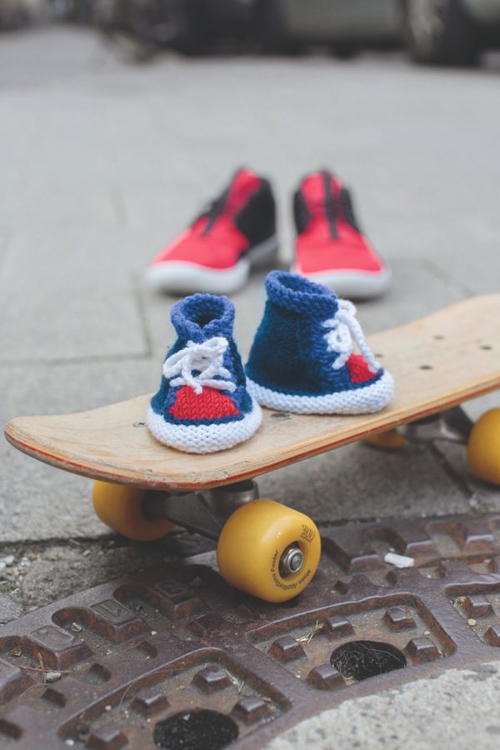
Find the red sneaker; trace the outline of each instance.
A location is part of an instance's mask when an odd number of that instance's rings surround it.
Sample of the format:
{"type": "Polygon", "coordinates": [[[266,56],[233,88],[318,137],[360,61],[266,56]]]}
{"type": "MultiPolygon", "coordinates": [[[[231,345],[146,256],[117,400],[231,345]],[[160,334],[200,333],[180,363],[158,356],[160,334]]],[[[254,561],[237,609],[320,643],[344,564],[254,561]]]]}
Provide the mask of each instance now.
{"type": "Polygon", "coordinates": [[[251,267],[271,265],[276,258],[278,247],[276,232],[276,214],[275,201],[269,181],[247,169],[242,168],[235,173],[228,186],[192,224],[155,257],[148,268],[147,275],[150,284],[156,288],[176,294],[200,292],[220,294],[230,294],[244,285],[248,277],[251,267]]]}
{"type": "Polygon", "coordinates": [[[343,185],[339,178],[325,170],[312,173],[304,178],[294,196],[294,215],[297,233],[296,244],[296,260],[292,271],[334,289],[338,295],[350,298],[368,298],[377,296],[385,292],[390,284],[391,272],[374,251],[366,237],[362,233],[355,217],[350,193],[343,185]]]}

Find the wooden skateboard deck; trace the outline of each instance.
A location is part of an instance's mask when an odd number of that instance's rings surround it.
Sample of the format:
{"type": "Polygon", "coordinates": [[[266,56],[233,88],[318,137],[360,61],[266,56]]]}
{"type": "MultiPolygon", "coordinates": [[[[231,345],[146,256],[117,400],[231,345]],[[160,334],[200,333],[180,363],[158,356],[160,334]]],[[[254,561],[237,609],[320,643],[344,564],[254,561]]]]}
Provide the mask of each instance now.
{"type": "Polygon", "coordinates": [[[379,413],[357,416],[292,415],[264,410],[264,424],[250,440],[230,450],[204,455],[182,453],[158,443],[150,434],[144,422],[150,394],[123,402],[81,413],[49,416],[19,417],[8,423],[5,429],[6,438],[17,448],[40,460],[71,472],[107,481],[129,484],[152,489],[190,490],[213,487],[250,478],[313,455],[446,409],[500,387],[500,295],[488,295],[465,300],[407,325],[385,331],[369,337],[369,343],[376,356],[395,378],[396,394],[391,404],[379,413]]]}

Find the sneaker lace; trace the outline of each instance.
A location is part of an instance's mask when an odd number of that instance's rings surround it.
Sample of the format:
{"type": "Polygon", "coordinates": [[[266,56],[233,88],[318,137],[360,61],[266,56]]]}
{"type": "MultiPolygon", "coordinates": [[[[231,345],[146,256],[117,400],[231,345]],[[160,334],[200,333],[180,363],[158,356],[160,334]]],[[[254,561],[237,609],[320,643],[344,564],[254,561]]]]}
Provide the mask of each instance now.
{"type": "Polygon", "coordinates": [[[371,371],[375,372],[381,367],[369,348],[360,325],[356,317],[356,308],[350,301],[338,299],[338,309],[334,317],[323,322],[322,327],[330,329],[324,337],[327,342],[328,350],[339,354],[332,365],[333,369],[337,370],[344,366],[346,362],[353,352],[353,339],[367,362],[371,371]]]}
{"type": "Polygon", "coordinates": [[[227,196],[224,194],[218,197],[209,203],[202,215],[206,216],[207,221],[202,233],[204,235],[208,235],[213,228],[217,220],[223,212],[225,205],[227,196]]]}
{"type": "Polygon", "coordinates": [[[196,343],[190,340],[186,347],[167,358],[163,365],[163,374],[170,382],[173,387],[188,385],[198,394],[202,393],[203,387],[209,387],[220,390],[227,390],[232,392],[236,390],[236,385],[230,380],[231,374],[228,369],[223,366],[223,358],[229,344],[228,340],[223,337],[214,337],[202,343],[196,343]]]}

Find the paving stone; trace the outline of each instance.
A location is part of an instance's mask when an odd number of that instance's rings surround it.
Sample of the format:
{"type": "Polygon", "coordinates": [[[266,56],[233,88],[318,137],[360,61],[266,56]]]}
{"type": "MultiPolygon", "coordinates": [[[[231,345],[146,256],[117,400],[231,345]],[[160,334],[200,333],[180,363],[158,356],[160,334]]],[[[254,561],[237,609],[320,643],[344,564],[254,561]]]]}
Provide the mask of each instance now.
{"type": "MultiPolygon", "coordinates": [[[[470,510],[475,513],[494,511],[500,509],[500,493],[498,487],[484,482],[473,475],[467,463],[465,446],[441,441],[434,444],[434,451],[442,458],[451,474],[455,478],[457,485],[461,484],[464,492],[468,494],[470,510]]],[[[474,405],[474,412],[487,410],[474,405]]],[[[466,403],[465,410],[470,412],[468,405],[466,403]]]]}
{"type": "Polygon", "coordinates": [[[69,227],[63,227],[55,236],[53,228],[43,232],[21,232],[12,238],[10,247],[0,269],[0,292],[4,307],[0,322],[0,339],[2,343],[0,362],[6,364],[21,362],[64,360],[104,357],[142,356],[148,349],[133,281],[119,249],[125,243],[115,234],[111,243],[108,232],[89,227],[87,222],[77,228],[73,221],[69,227]],[[44,263],[33,262],[33,245],[44,263]]]}
{"type": "Polygon", "coordinates": [[[2,542],[93,536],[108,534],[109,530],[93,515],[90,499],[90,482],[84,478],[54,469],[24,456],[11,446],[1,443],[0,448],[1,461],[9,467],[9,476],[4,476],[0,482],[0,538],[2,542]]]}
{"type": "Polygon", "coordinates": [[[397,453],[385,453],[358,443],[335,450],[263,476],[258,480],[262,497],[270,497],[302,510],[317,520],[333,520],[347,518],[368,518],[385,516],[393,513],[404,516],[469,510],[468,496],[450,479],[429,448],[415,445],[409,446],[397,453]]]}
{"type": "MultiPolygon", "coordinates": [[[[10,469],[0,475],[0,541],[53,539],[67,536],[82,537],[107,534],[109,530],[94,516],[90,500],[91,482],[85,478],[57,470],[22,454],[5,441],[0,440],[0,461],[10,469]]],[[[127,362],[98,364],[90,362],[78,364],[51,366],[31,366],[28,373],[25,367],[0,368],[0,380],[2,391],[8,395],[0,404],[0,424],[13,417],[27,414],[58,413],[78,411],[96,407],[131,397],[152,390],[157,385],[158,373],[148,360],[127,362]]]]}
{"type": "Polygon", "coordinates": [[[132,545],[125,543],[119,546],[112,546],[96,542],[88,542],[64,546],[60,544],[51,546],[38,553],[36,559],[22,566],[22,573],[16,577],[16,570],[11,576],[11,580],[16,580],[18,587],[15,598],[21,598],[25,607],[29,609],[40,607],[55,600],[86,589],[127,573],[149,567],[157,561],[168,558],[168,546],[161,543],[154,545],[132,545]]]}
{"type": "Polygon", "coordinates": [[[23,612],[23,608],[21,604],[15,600],[11,598],[8,594],[0,593],[0,625],[5,624],[12,620],[16,619],[21,616],[23,612]]]}
{"type": "Polygon", "coordinates": [[[1,222],[0,225],[0,268],[2,263],[3,259],[6,255],[8,249],[10,237],[10,233],[6,230],[1,228],[1,222]]]}
{"type": "Polygon", "coordinates": [[[365,750],[377,750],[384,748],[414,750],[427,750],[431,747],[452,747],[462,750],[472,747],[476,750],[490,750],[496,746],[500,732],[500,724],[496,718],[498,702],[500,698],[500,673],[498,663],[489,663],[472,670],[451,670],[430,679],[422,679],[392,690],[384,690],[380,694],[346,701],[336,709],[325,711],[312,719],[306,720],[265,746],[265,750],[294,750],[298,748],[313,747],[317,750],[350,750],[354,747],[361,747],[365,750]]]}
{"type": "Polygon", "coordinates": [[[466,294],[464,288],[450,276],[446,277],[434,263],[428,259],[397,256],[390,259],[393,275],[393,283],[387,295],[382,299],[357,304],[358,313],[365,332],[371,333],[398,325],[406,324],[462,299],[466,294]],[[418,291],[425,289],[425,294],[418,291]]]}

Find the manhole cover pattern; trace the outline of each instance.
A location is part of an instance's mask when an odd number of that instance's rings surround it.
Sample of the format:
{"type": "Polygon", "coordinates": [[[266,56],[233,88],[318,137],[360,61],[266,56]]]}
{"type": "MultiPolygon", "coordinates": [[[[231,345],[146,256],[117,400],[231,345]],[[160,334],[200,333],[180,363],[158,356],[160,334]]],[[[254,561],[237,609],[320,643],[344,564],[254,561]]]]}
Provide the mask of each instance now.
{"type": "Polygon", "coordinates": [[[322,527],[323,557],[316,579],[299,598],[283,605],[266,604],[232,589],[217,574],[213,553],[204,553],[175,565],[156,567],[131,577],[115,580],[46,607],[0,629],[0,746],[17,750],[43,747],[106,750],[157,748],[181,731],[194,740],[178,746],[197,750],[196,734],[206,721],[215,747],[257,748],[298,721],[344,701],[450,668],[471,666],[500,656],[500,513],[474,517],[456,516],[422,519],[386,519],[383,523],[357,522],[322,527]],[[396,569],[383,561],[389,551],[415,559],[414,568],[396,569]]]}

